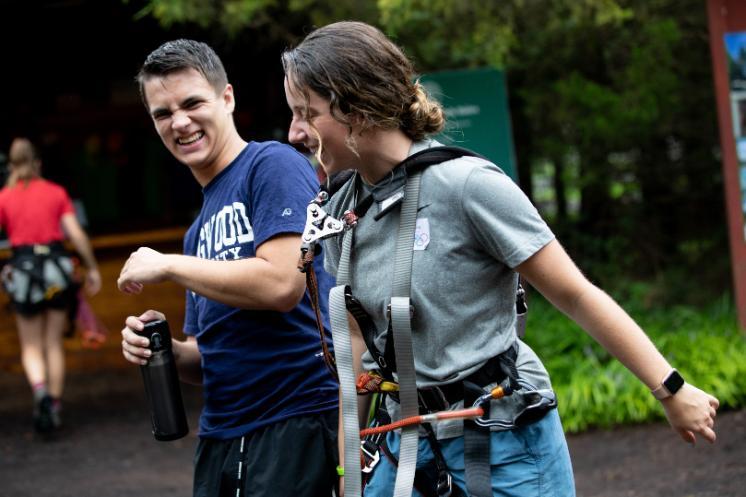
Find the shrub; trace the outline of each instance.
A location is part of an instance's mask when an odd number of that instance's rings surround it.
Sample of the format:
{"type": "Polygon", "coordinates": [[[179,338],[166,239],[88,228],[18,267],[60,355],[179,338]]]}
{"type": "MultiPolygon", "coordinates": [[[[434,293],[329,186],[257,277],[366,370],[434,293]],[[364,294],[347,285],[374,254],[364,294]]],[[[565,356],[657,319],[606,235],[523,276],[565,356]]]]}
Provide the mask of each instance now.
{"type": "MultiPolygon", "coordinates": [[[[644,422],[664,418],[663,410],[644,385],[579,327],[534,292],[531,298],[526,341],[537,353],[549,371],[558,399],[560,413],[566,432],[577,432],[593,426],[608,427],[620,424],[644,422]]],[[[668,361],[681,372],[687,381],[716,396],[721,401],[721,408],[736,408],[746,406],[746,336],[739,329],[730,297],[724,296],[708,306],[699,309],[681,306],[662,308],[648,308],[644,301],[636,298],[622,305],[642,327],[668,361]]]]}

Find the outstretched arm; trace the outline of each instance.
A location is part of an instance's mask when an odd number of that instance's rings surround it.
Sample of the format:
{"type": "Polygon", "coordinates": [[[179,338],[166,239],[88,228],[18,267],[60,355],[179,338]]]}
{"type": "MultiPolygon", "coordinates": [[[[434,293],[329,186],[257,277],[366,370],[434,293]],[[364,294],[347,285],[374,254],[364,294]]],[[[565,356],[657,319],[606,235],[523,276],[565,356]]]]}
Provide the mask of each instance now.
{"type": "Polygon", "coordinates": [[[101,284],[101,278],[93,251],[88,237],[78,221],[74,213],[67,213],[62,216],[61,221],[62,227],[65,233],[82,259],[86,269],[86,290],[90,295],[94,295],[100,290],[101,284]]]}
{"type": "Polygon", "coordinates": [[[230,306],[251,309],[274,310],[285,312],[295,307],[303,296],[305,289],[305,278],[297,268],[300,243],[300,234],[283,234],[270,239],[259,246],[254,257],[231,261],[216,261],[175,254],[163,254],[148,248],[141,248],[132,254],[122,269],[118,282],[120,290],[130,293],[138,293],[144,284],[172,281],[208,298],[230,306]]]}
{"type": "MultiPolygon", "coordinates": [[[[672,368],[643,331],[625,311],[609,296],[585,278],[558,242],[555,239],[515,269],[523,276],[556,307],[577,323],[651,389],[656,388],[672,368]]],[[[718,403],[717,399],[689,384],[685,384],[677,394],[661,401],[670,424],[687,442],[695,443],[697,433],[712,443],[716,437],[713,427],[718,403]]]]}

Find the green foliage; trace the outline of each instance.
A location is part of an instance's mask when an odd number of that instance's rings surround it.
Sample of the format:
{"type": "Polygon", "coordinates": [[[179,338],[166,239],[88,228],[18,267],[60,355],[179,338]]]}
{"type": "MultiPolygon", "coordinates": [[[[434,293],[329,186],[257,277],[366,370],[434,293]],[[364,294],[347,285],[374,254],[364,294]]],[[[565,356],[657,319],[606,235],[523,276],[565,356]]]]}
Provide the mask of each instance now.
{"type": "MultiPolygon", "coordinates": [[[[333,1],[315,0],[146,0],[137,17],[153,16],[166,28],[179,23],[193,23],[203,27],[221,27],[234,37],[240,30],[253,29],[266,24],[280,25],[285,21],[283,13],[305,14],[312,25],[320,25],[342,19],[357,19],[378,25],[401,42],[417,60],[422,70],[490,65],[504,68],[518,42],[516,36],[517,26],[535,20],[538,28],[554,30],[569,26],[603,25],[627,18],[632,14],[615,0],[556,0],[549,3],[532,0],[479,1],[425,0],[337,0],[333,1]]],[[[134,0],[121,0],[126,4],[134,0]]]]}
{"type": "MultiPolygon", "coordinates": [[[[334,2],[315,0],[147,0],[136,16],[138,18],[150,16],[158,20],[161,25],[168,28],[175,24],[195,24],[203,28],[218,28],[231,38],[235,38],[243,31],[265,28],[275,37],[284,41],[296,41],[301,34],[289,31],[288,17],[302,15],[310,25],[322,25],[339,19],[350,18],[375,22],[377,10],[374,1],[338,1],[334,2]]],[[[121,0],[127,4],[133,0],[121,0]]]]}
{"type": "MultiPolygon", "coordinates": [[[[513,65],[511,81],[521,100],[512,107],[529,129],[515,132],[525,160],[538,164],[553,163],[555,174],[561,175],[570,163],[580,168],[576,177],[560,186],[568,191],[580,187],[581,204],[577,212],[557,205],[551,211],[570,214],[551,219],[563,242],[596,280],[616,272],[653,278],[685,264],[690,269],[724,259],[726,249],[722,208],[712,208],[722,204],[721,169],[713,152],[716,136],[705,18],[702,6],[692,2],[691,7],[671,10],[671,3],[663,0],[653,2],[631,1],[620,2],[630,15],[602,26],[584,25],[580,31],[571,27],[536,38],[541,47],[520,46],[515,53],[520,62],[513,65]],[[561,44],[563,49],[552,52],[552,58],[535,56],[561,44]],[[701,251],[691,251],[690,247],[709,247],[701,251]]],[[[719,267],[718,279],[727,278],[727,268],[719,267]]],[[[558,201],[566,201],[557,191],[553,192],[558,201]]]]}
{"type": "Polygon", "coordinates": [[[517,5],[523,2],[456,2],[448,0],[379,0],[380,24],[413,56],[421,70],[456,68],[490,65],[496,67],[503,67],[510,51],[516,42],[513,27],[517,5]]]}
{"type": "MultiPolygon", "coordinates": [[[[566,432],[577,432],[593,426],[608,427],[620,424],[645,422],[663,418],[663,410],[644,385],[577,326],[535,293],[531,299],[527,335],[527,341],[543,361],[552,378],[553,386],[557,394],[560,413],[566,432]]],[[[734,310],[728,297],[724,297],[701,310],[685,306],[653,307],[645,298],[646,285],[634,285],[629,302],[624,306],[643,328],[664,356],[681,371],[687,381],[716,396],[721,401],[721,408],[736,408],[746,406],[746,338],[738,329],[734,310]]]]}

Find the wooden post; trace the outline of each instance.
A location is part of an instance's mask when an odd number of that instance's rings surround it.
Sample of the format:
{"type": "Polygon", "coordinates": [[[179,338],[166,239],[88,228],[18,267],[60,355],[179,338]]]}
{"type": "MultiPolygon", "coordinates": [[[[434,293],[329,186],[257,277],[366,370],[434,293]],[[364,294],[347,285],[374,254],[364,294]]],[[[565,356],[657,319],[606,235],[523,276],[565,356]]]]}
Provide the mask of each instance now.
{"type": "Polygon", "coordinates": [[[746,331],[746,219],[743,204],[746,199],[746,192],[742,192],[739,177],[740,166],[736,150],[736,143],[733,117],[731,107],[729,76],[724,37],[725,33],[746,32],[746,0],[708,0],[708,18],[713,69],[722,155],[726,204],[728,219],[733,282],[739,321],[742,329],[746,331]]]}

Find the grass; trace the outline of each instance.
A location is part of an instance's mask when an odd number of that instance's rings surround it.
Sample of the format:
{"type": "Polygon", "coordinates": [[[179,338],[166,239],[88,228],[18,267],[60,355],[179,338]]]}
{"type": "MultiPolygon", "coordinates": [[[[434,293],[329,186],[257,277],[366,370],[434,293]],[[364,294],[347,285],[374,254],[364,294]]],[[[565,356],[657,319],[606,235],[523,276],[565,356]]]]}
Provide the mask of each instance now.
{"type": "MultiPolygon", "coordinates": [[[[564,427],[567,432],[579,432],[591,427],[608,427],[621,424],[645,422],[663,418],[663,410],[644,385],[573,322],[560,313],[534,292],[531,296],[526,341],[537,353],[550,373],[564,427]]],[[[739,408],[746,405],[746,334],[740,331],[731,299],[725,296],[702,308],[679,306],[660,308],[645,306],[644,299],[633,296],[622,305],[640,325],[671,364],[679,370],[688,382],[716,396],[721,401],[721,408],[739,408]]]]}

